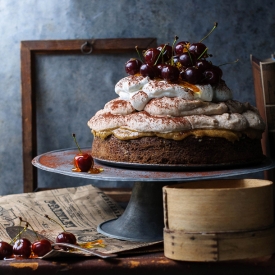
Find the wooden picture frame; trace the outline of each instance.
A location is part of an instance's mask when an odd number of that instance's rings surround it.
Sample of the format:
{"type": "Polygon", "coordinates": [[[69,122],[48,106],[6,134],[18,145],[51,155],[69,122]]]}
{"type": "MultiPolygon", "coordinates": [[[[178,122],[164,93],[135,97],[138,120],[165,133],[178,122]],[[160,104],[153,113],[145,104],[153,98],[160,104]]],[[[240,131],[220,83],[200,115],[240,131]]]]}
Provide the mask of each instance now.
{"type": "Polygon", "coordinates": [[[21,84],[22,106],[22,130],[23,162],[23,192],[32,192],[38,189],[37,169],[32,164],[32,160],[37,154],[36,109],[36,96],[35,85],[36,77],[35,56],[39,54],[48,55],[59,54],[57,55],[68,54],[77,54],[81,55],[100,54],[133,53],[136,51],[135,47],[138,46],[139,50],[144,50],[151,47],[156,47],[156,38],[115,38],[113,39],[92,39],[91,41],[82,39],[83,40],[57,40],[25,41],[21,41],[21,84]]]}

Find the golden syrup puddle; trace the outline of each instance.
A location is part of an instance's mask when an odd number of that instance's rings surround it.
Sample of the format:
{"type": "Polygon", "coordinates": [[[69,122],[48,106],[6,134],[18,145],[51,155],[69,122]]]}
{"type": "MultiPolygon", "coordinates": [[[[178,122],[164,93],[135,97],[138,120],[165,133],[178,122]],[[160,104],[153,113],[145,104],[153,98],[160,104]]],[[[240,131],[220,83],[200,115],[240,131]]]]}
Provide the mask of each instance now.
{"type": "MultiPolygon", "coordinates": [[[[100,167],[91,167],[87,173],[92,174],[98,174],[104,171],[104,169],[100,167]]],[[[83,172],[77,167],[73,167],[72,170],[74,172],[83,172]]]]}
{"type": "MultiPolygon", "coordinates": [[[[105,242],[101,239],[93,241],[89,242],[81,243],[76,244],[83,248],[89,249],[96,248],[104,248],[107,246],[103,243],[105,242]]],[[[79,250],[76,247],[75,249],[70,248],[68,251],[71,252],[79,250]]]]}
{"type": "Polygon", "coordinates": [[[90,174],[98,174],[104,171],[104,169],[100,167],[96,168],[98,167],[94,167],[92,168],[87,172],[90,174]]]}

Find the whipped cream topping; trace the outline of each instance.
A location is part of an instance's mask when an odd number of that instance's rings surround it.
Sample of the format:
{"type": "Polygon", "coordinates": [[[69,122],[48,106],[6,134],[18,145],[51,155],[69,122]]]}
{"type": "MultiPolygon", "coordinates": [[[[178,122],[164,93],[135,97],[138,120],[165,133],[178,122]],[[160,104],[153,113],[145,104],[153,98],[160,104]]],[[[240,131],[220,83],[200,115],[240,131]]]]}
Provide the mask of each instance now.
{"type": "Polygon", "coordinates": [[[265,129],[265,124],[263,120],[259,114],[260,113],[251,110],[247,110],[247,111],[241,114],[244,116],[248,123],[250,128],[258,130],[262,131],[261,130],[265,129]]]}
{"type": "Polygon", "coordinates": [[[157,132],[164,133],[178,131],[183,131],[192,129],[192,125],[189,122],[185,117],[172,117],[166,118],[168,117],[152,116],[147,113],[148,112],[142,111],[137,113],[129,115],[125,117],[125,123],[124,128],[136,131],[143,132],[157,132]]]}
{"type": "Polygon", "coordinates": [[[125,117],[127,116],[121,115],[116,115],[109,113],[111,112],[106,113],[102,112],[98,112],[97,114],[88,121],[88,125],[92,130],[99,131],[103,131],[115,129],[125,125],[125,117]]]}
{"type": "Polygon", "coordinates": [[[216,129],[245,132],[249,129],[253,129],[260,132],[264,130],[265,125],[256,108],[247,103],[242,103],[232,99],[232,94],[230,90],[223,81],[215,88],[210,85],[194,85],[186,83],[175,84],[171,84],[161,80],[152,80],[147,77],[137,76],[127,76],[120,80],[115,87],[115,91],[120,97],[105,104],[104,109],[100,110],[88,121],[88,125],[94,132],[105,131],[116,131],[123,130],[125,134],[127,131],[141,133],[165,133],[190,131],[200,129],[216,129]]]}
{"type": "Polygon", "coordinates": [[[163,97],[158,99],[153,99],[145,106],[144,110],[152,115],[159,116],[179,116],[198,115],[202,114],[207,115],[213,115],[222,114],[228,111],[228,108],[224,102],[216,103],[209,102],[205,102],[201,100],[187,100],[182,98],[176,97],[171,98],[167,97],[163,97]]]}
{"type": "Polygon", "coordinates": [[[211,99],[215,102],[217,102],[229,100],[233,98],[232,92],[225,83],[224,81],[220,81],[218,85],[214,87],[213,99],[211,99]]]}
{"type": "Polygon", "coordinates": [[[134,108],[139,111],[143,110],[146,105],[151,99],[164,97],[179,97],[188,100],[192,100],[199,99],[210,102],[213,101],[223,101],[227,100],[232,99],[232,93],[230,89],[226,86],[224,82],[220,84],[214,89],[210,84],[206,85],[194,85],[187,83],[183,81],[178,84],[169,83],[164,80],[151,79],[147,77],[138,76],[134,75],[123,78],[115,85],[115,91],[121,99],[130,100],[134,108]]]}
{"type": "Polygon", "coordinates": [[[105,104],[104,109],[104,113],[109,112],[113,114],[126,115],[131,113],[135,111],[135,109],[132,104],[128,101],[122,100],[119,98],[115,98],[117,99],[114,99],[105,104]]]}
{"type": "MultiPolygon", "coordinates": [[[[186,131],[196,129],[223,129],[237,131],[243,131],[249,128],[262,131],[264,129],[265,125],[259,114],[252,109],[247,109],[242,113],[232,113],[228,112],[227,102],[230,107],[234,101],[217,103],[203,102],[197,100],[193,101],[187,101],[183,99],[175,98],[165,98],[155,99],[151,101],[148,107],[148,111],[144,110],[139,112],[133,111],[132,113],[122,114],[118,114],[116,108],[116,100],[114,100],[108,104],[106,109],[100,110],[95,116],[91,118],[88,124],[91,129],[95,131],[103,131],[120,128],[121,127],[129,130],[143,132],[153,132],[164,133],[176,131],[186,131]],[[170,104],[165,104],[166,99],[170,104]],[[186,113],[188,115],[181,115],[186,113]]],[[[251,105],[242,104],[243,107],[251,105]]]]}
{"type": "Polygon", "coordinates": [[[211,117],[216,120],[217,120],[218,124],[216,127],[220,129],[226,129],[236,131],[243,131],[248,128],[248,123],[244,116],[240,114],[236,113],[231,114],[227,113],[225,113],[221,115],[215,115],[211,117]]]}

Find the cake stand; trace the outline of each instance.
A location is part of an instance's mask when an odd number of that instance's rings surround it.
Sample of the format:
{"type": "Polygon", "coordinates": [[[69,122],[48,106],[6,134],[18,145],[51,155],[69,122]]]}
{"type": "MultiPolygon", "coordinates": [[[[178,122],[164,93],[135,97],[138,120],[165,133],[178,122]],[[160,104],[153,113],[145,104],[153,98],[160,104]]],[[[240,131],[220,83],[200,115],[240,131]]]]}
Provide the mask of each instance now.
{"type": "MultiPolygon", "coordinates": [[[[98,232],[106,236],[122,240],[138,241],[145,242],[153,242],[163,240],[163,229],[164,225],[163,212],[162,187],[166,185],[173,184],[180,182],[213,179],[219,179],[259,172],[271,169],[275,167],[275,162],[266,158],[262,163],[240,167],[230,167],[222,165],[198,166],[166,165],[148,165],[117,163],[95,160],[95,167],[101,167],[105,170],[98,174],[91,174],[83,172],[72,172],[74,155],[78,154],[78,148],[67,149],[49,152],[38,156],[33,159],[32,164],[36,167],[43,170],[69,176],[108,181],[125,181],[134,183],[130,200],[124,212],[119,218],[101,223],[97,228],[98,232]]],[[[83,148],[82,152],[90,152],[90,148],[83,148]]]]}

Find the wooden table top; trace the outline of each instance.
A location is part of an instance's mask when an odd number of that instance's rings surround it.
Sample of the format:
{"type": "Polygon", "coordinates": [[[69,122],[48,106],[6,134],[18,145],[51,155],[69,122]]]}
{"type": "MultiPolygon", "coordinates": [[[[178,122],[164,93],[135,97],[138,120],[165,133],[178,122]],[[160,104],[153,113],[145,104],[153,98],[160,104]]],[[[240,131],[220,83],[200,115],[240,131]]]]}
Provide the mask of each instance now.
{"type": "Polygon", "coordinates": [[[197,274],[209,274],[214,275],[229,274],[240,275],[248,274],[252,275],[275,274],[275,256],[270,256],[254,259],[218,262],[192,262],[176,261],[166,258],[162,252],[154,252],[154,253],[119,256],[118,258],[102,259],[93,257],[77,259],[67,258],[62,258],[49,260],[33,259],[6,261],[0,261],[0,274],[40,274],[38,275],[62,273],[65,274],[91,274],[96,275],[113,274],[113,273],[122,275],[125,274],[129,275],[140,274],[169,274],[175,275],[180,274],[192,275],[197,274]]]}

